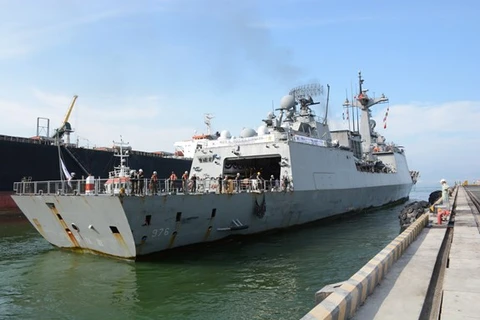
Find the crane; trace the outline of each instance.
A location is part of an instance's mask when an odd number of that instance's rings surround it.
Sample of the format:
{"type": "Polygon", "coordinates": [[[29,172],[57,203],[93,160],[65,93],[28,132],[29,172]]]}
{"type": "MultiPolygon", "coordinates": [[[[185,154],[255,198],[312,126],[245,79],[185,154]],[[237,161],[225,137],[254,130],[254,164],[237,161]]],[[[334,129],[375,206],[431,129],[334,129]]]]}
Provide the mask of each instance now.
{"type": "Polygon", "coordinates": [[[62,139],[65,134],[67,138],[67,139],[66,143],[69,144],[70,142],[70,133],[73,132],[73,131],[69,122],[68,121],[78,96],[76,95],[75,94],[69,108],[68,109],[64,119],[60,127],[57,129],[52,137],[53,139],[58,140],[62,139]]]}

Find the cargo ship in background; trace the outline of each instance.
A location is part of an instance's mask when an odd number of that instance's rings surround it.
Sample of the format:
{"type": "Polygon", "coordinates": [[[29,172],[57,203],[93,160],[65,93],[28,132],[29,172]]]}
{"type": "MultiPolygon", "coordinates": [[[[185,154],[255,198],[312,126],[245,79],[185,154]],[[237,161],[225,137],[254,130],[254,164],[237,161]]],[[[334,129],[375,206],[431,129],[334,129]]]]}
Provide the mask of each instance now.
{"type": "MultiPolygon", "coordinates": [[[[61,178],[59,156],[63,159],[65,165],[69,172],[75,172],[79,179],[90,174],[96,177],[107,177],[112,167],[119,165],[118,158],[114,154],[119,152],[116,146],[97,148],[89,148],[70,143],[70,134],[74,131],[68,121],[78,96],[74,96],[63,122],[53,135],[49,135],[49,119],[43,118],[37,118],[37,135],[30,138],[0,135],[0,153],[1,157],[0,176],[0,211],[20,212],[12,198],[14,182],[32,180],[41,181],[55,180],[61,178]]],[[[146,178],[150,177],[155,170],[160,178],[167,178],[173,170],[178,175],[190,169],[192,160],[186,157],[180,152],[146,152],[129,149],[128,165],[133,168],[142,168],[146,178]]]]}

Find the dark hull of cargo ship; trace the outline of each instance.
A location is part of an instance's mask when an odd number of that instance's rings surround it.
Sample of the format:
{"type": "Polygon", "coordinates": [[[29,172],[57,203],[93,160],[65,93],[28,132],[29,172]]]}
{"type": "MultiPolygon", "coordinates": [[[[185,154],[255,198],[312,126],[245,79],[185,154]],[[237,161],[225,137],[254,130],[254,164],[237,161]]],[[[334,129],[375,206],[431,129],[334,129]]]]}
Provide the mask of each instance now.
{"type": "MultiPolygon", "coordinates": [[[[25,177],[30,177],[35,181],[58,180],[60,176],[59,154],[58,147],[43,141],[6,136],[0,136],[0,155],[1,159],[0,174],[0,209],[17,209],[10,196],[13,189],[13,183],[20,181],[25,177]]],[[[96,177],[106,178],[115,165],[119,165],[119,158],[114,156],[113,150],[107,151],[73,147],[60,147],[63,159],[68,171],[73,172],[80,178],[90,173],[96,177]],[[85,173],[82,167],[87,171],[85,173]]],[[[152,153],[131,151],[128,160],[128,165],[133,169],[143,169],[146,179],[156,170],[160,178],[169,178],[171,171],[175,171],[178,176],[185,171],[190,170],[191,160],[187,159],[167,157],[152,153]]]]}

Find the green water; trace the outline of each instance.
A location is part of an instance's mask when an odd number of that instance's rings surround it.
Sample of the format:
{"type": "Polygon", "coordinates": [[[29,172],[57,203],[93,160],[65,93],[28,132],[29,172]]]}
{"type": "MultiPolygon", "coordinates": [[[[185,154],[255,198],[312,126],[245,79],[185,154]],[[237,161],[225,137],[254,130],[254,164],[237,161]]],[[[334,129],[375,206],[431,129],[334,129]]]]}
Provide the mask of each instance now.
{"type": "MultiPolygon", "coordinates": [[[[395,207],[353,216],[325,224],[317,224],[282,232],[205,247],[146,262],[128,262],[91,255],[74,253],[57,249],[48,244],[27,222],[0,222],[0,319],[246,319],[299,319],[314,306],[314,293],[325,285],[347,279],[399,234],[398,214],[404,205],[395,207]]],[[[418,188],[411,193],[411,199],[426,199],[432,190],[418,188]]]]}

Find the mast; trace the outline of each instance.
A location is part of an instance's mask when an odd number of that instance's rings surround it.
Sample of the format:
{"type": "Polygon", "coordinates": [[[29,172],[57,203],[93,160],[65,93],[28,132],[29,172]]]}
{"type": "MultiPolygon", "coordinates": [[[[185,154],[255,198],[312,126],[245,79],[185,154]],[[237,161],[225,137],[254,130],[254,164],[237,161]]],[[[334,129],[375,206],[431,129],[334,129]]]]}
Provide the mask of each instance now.
{"type": "Polygon", "coordinates": [[[126,144],[123,140],[122,136],[120,136],[120,142],[117,142],[113,141],[114,145],[119,147],[118,154],[116,151],[114,154],[115,157],[119,157],[120,159],[120,166],[115,168],[115,169],[119,170],[116,172],[118,177],[124,177],[129,176],[128,168],[125,164],[127,158],[129,157],[128,151],[127,149],[124,153],[124,147],[128,146],[129,145],[128,141],[126,144]]]}
{"type": "Polygon", "coordinates": [[[329,97],[330,87],[328,83],[327,86],[327,97],[326,101],[325,114],[324,118],[323,125],[326,125],[327,123],[328,111],[329,101],[329,97]]]}
{"type": "MultiPolygon", "coordinates": [[[[359,110],[360,109],[356,108],[356,116],[357,123],[357,127],[355,131],[358,132],[359,132],[359,125],[360,121],[359,116],[359,110]]],[[[355,109],[354,110],[352,106],[352,112],[354,112],[355,113],[354,111],[355,109]]]]}
{"type": "MultiPolygon", "coordinates": [[[[354,103],[355,101],[353,95],[353,86],[351,82],[351,98],[352,102],[349,106],[350,110],[351,108],[351,113],[349,110],[349,122],[351,117],[352,125],[352,131],[354,132],[359,131],[356,129],[355,120],[355,108],[354,103]]],[[[350,127],[350,122],[349,124],[349,129],[350,127]]]]}
{"type": "Polygon", "coordinates": [[[207,135],[211,135],[211,119],[215,118],[214,117],[212,114],[206,113],[204,116],[204,123],[206,124],[207,128],[207,135]]]}
{"type": "Polygon", "coordinates": [[[376,104],[388,102],[388,98],[383,94],[378,98],[372,98],[368,97],[367,92],[369,90],[364,90],[362,86],[364,81],[362,78],[360,71],[358,75],[359,79],[359,89],[360,91],[356,99],[355,103],[356,107],[360,109],[361,113],[360,133],[362,138],[362,148],[364,153],[369,152],[372,142],[373,127],[371,125],[371,112],[370,108],[376,104]]]}
{"type": "Polygon", "coordinates": [[[345,108],[347,115],[348,128],[350,132],[350,127],[349,110],[351,105],[349,99],[348,101],[348,97],[347,96],[343,104],[344,109],[345,108]]]}

